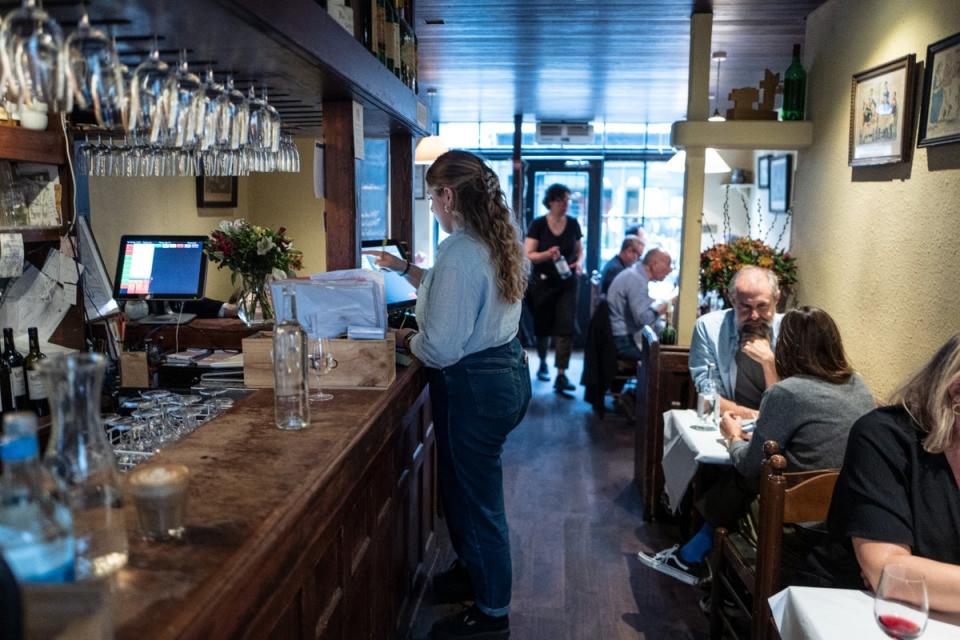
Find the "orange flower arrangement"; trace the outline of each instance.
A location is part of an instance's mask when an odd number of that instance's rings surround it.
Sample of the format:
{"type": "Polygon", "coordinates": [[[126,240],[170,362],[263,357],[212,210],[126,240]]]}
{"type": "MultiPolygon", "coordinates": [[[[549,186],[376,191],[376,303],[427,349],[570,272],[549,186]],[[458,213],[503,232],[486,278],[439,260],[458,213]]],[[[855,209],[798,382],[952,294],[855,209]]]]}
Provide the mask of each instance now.
{"type": "Polygon", "coordinates": [[[728,243],[718,243],[702,252],[700,259],[700,271],[701,285],[704,291],[716,291],[725,297],[728,284],[735,273],[745,265],[755,265],[772,270],[778,278],[781,290],[788,294],[797,280],[797,270],[796,259],[788,252],[772,248],[759,239],[740,238],[728,243]]]}

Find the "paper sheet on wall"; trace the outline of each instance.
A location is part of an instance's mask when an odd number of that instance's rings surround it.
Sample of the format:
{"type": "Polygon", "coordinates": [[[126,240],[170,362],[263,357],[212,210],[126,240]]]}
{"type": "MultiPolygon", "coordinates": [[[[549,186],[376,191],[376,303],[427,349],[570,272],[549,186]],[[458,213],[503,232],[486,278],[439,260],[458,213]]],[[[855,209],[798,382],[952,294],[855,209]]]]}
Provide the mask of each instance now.
{"type": "Polygon", "coordinates": [[[79,248],[80,260],[84,268],[83,282],[85,314],[88,320],[95,320],[119,313],[119,307],[113,297],[113,287],[98,249],[86,218],[81,216],[77,218],[77,233],[79,248]]]}
{"type": "Polygon", "coordinates": [[[16,234],[5,233],[0,235],[0,278],[12,278],[19,277],[23,270],[24,256],[24,249],[23,238],[21,234],[16,234]]]}
{"type": "Polygon", "coordinates": [[[15,334],[26,334],[28,327],[37,327],[40,340],[44,341],[48,340],[65,316],[71,304],[67,297],[64,289],[54,280],[48,277],[32,265],[28,265],[23,275],[9,286],[0,306],[0,326],[13,328],[15,334]]]}

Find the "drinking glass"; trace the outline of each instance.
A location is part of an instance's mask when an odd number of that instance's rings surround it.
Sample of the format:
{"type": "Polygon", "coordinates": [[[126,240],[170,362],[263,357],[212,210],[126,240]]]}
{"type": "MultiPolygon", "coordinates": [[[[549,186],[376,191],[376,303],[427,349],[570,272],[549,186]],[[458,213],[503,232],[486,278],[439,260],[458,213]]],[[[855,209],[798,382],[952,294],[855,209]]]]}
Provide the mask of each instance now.
{"type": "Polygon", "coordinates": [[[875,618],[882,631],[888,636],[900,640],[918,638],[924,631],[927,623],[929,610],[927,589],[923,575],[902,565],[896,564],[888,564],[883,568],[875,596],[875,618]]]}
{"type": "Polygon", "coordinates": [[[332,353],[329,339],[325,338],[318,338],[316,339],[310,339],[308,348],[310,366],[317,378],[317,384],[313,394],[309,398],[314,401],[327,401],[333,398],[332,394],[322,392],[321,387],[322,376],[329,373],[339,365],[332,353]]]}

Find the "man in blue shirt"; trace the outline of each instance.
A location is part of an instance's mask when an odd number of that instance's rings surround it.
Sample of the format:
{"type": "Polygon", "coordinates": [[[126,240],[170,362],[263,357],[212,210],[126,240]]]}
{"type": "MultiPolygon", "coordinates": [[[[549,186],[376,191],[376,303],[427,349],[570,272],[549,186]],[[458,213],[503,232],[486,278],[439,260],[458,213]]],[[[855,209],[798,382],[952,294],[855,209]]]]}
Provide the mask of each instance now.
{"type": "MultiPolygon", "coordinates": [[[[606,295],[615,277],[624,270],[634,265],[640,258],[643,254],[645,246],[645,242],[642,235],[627,235],[624,239],[622,243],[620,252],[608,261],[604,266],[602,270],[601,292],[606,295]]],[[[642,229],[639,234],[643,234],[642,229]]]]}
{"type": "Polygon", "coordinates": [[[655,301],[650,295],[648,289],[649,282],[662,280],[672,271],[671,256],[661,249],[651,249],[643,258],[642,262],[622,271],[614,280],[607,294],[611,328],[614,344],[620,357],[627,359],[640,359],[641,353],[634,336],[646,325],[653,325],[659,316],[667,311],[667,303],[655,301]]]}
{"type": "Polygon", "coordinates": [[[779,297],[779,286],[775,274],[770,270],[754,266],[746,266],[736,273],[729,285],[727,292],[734,308],[709,313],[699,318],[695,325],[690,349],[689,367],[697,389],[708,376],[708,365],[713,364],[716,369],[721,400],[720,413],[730,411],[742,418],[756,418],[762,392],[777,381],[773,351],[782,315],[775,312],[779,297]]]}

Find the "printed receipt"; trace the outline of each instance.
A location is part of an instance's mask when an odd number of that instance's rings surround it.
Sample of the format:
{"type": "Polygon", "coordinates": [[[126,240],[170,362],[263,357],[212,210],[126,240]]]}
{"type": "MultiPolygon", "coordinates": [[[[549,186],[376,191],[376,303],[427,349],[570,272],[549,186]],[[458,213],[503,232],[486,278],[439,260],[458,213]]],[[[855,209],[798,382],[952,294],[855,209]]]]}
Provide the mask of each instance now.
{"type": "Polygon", "coordinates": [[[16,233],[5,233],[0,235],[0,278],[11,278],[18,277],[22,274],[24,259],[24,246],[22,234],[16,233]]]}

